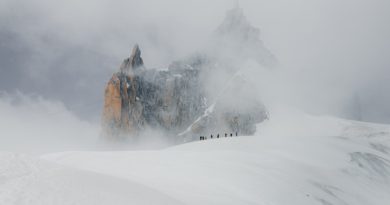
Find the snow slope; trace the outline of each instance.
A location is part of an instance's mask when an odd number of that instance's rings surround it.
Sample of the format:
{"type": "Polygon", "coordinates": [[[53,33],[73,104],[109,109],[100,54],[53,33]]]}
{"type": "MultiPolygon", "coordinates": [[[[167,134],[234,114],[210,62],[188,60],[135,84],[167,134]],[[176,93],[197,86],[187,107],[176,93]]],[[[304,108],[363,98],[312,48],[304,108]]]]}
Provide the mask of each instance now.
{"type": "Polygon", "coordinates": [[[23,204],[49,205],[62,204],[66,205],[73,204],[129,204],[129,202],[136,204],[181,204],[176,200],[153,189],[137,183],[112,176],[105,175],[93,172],[89,172],[57,165],[43,160],[33,159],[19,154],[3,153],[0,156],[1,165],[0,170],[0,205],[23,204]]]}
{"type": "Polygon", "coordinates": [[[385,205],[390,204],[390,126],[342,120],[337,118],[308,116],[297,111],[274,109],[271,114],[271,119],[258,127],[259,132],[254,136],[232,137],[195,142],[155,151],[85,152],[75,152],[55,153],[43,156],[39,160],[16,154],[5,153],[0,155],[0,204],[282,204],[363,205],[372,204],[385,205]]]}

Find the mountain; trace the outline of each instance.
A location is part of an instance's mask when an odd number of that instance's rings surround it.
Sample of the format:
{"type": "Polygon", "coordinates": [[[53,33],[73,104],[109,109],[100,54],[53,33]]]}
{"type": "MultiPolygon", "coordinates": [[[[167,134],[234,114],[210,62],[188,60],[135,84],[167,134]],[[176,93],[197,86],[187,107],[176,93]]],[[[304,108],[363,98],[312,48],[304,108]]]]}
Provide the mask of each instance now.
{"type": "Polygon", "coordinates": [[[115,73],[106,86],[105,95],[105,102],[103,114],[103,125],[104,135],[110,138],[120,138],[125,139],[129,136],[138,136],[140,132],[149,128],[161,130],[164,133],[172,135],[182,129],[195,119],[204,109],[202,90],[199,79],[199,68],[188,64],[182,65],[174,64],[167,70],[146,69],[141,66],[135,66],[130,62],[142,62],[140,55],[141,52],[136,45],[133,50],[137,50],[129,58],[125,59],[119,72],[115,73]]]}
{"type": "Polygon", "coordinates": [[[236,7],[228,11],[225,18],[214,33],[211,43],[212,45],[210,49],[212,54],[213,55],[220,59],[220,61],[226,62],[229,64],[237,64],[239,65],[249,59],[251,59],[257,62],[264,67],[273,67],[277,66],[277,59],[264,44],[260,37],[260,31],[257,27],[252,26],[244,14],[243,9],[237,6],[236,7]]]}
{"type": "Polygon", "coordinates": [[[265,47],[259,37],[259,31],[250,25],[243,14],[241,9],[237,8],[227,12],[226,18],[214,33],[220,37],[211,46],[213,51],[222,50],[226,51],[224,56],[212,52],[208,49],[202,52],[191,55],[186,58],[175,61],[166,69],[153,69],[145,68],[139,46],[135,45],[129,58],[124,60],[118,72],[114,74],[107,84],[105,91],[105,99],[102,122],[103,134],[106,139],[135,139],[148,129],[158,130],[171,138],[175,142],[182,142],[195,140],[202,136],[216,136],[225,134],[252,135],[256,132],[256,124],[268,119],[267,111],[261,100],[252,94],[257,92],[242,78],[238,74],[241,65],[236,62],[241,62],[253,57],[265,66],[272,66],[275,60],[273,56],[265,47]]]}

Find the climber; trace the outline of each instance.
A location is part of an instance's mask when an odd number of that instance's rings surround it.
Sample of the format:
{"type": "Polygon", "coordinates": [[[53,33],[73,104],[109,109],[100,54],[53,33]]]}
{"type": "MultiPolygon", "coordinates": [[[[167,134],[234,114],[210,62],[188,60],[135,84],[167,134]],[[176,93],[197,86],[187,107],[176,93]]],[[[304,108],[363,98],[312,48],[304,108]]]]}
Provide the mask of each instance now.
{"type": "Polygon", "coordinates": [[[219,134],[218,132],[217,138],[219,138],[219,134]]]}
{"type": "Polygon", "coordinates": [[[211,138],[212,140],[213,136],[211,133],[211,138]]]}
{"type": "Polygon", "coordinates": [[[232,135],[234,134],[230,133],[230,137],[234,136],[232,135]]]}
{"type": "Polygon", "coordinates": [[[238,132],[236,132],[236,136],[238,136],[238,132]]]}
{"type": "Polygon", "coordinates": [[[227,133],[225,133],[225,137],[227,137],[227,133]]]}

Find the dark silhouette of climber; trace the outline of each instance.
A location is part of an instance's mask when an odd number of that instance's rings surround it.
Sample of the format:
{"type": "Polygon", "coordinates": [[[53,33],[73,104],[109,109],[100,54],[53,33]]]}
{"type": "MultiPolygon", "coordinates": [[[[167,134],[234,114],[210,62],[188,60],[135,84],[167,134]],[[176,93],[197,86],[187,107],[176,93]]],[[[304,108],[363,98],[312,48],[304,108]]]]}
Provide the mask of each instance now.
{"type": "Polygon", "coordinates": [[[230,137],[234,136],[232,135],[234,134],[230,133],[230,137]]]}
{"type": "Polygon", "coordinates": [[[238,133],[236,131],[236,136],[238,136],[238,133]]]}
{"type": "Polygon", "coordinates": [[[219,138],[219,134],[218,132],[217,138],[219,138]]]}
{"type": "Polygon", "coordinates": [[[212,140],[213,136],[211,133],[211,138],[212,140]]]}
{"type": "Polygon", "coordinates": [[[227,133],[225,133],[225,137],[227,137],[227,133]]]}

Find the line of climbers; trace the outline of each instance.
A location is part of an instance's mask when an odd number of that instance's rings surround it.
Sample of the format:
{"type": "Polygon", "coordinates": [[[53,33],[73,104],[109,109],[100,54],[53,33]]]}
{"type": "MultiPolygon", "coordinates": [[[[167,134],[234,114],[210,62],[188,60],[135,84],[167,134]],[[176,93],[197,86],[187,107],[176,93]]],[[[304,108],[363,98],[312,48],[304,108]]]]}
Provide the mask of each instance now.
{"type": "MultiPolygon", "coordinates": [[[[207,140],[207,137],[203,136],[200,136],[200,140],[207,140]]],[[[214,137],[212,133],[210,136],[210,139],[214,139],[212,138],[214,137]]],[[[216,138],[220,138],[219,132],[216,137],[216,138]]],[[[235,132],[235,136],[238,136],[238,132],[235,132]]],[[[225,133],[225,137],[228,137],[228,133],[225,133]]],[[[230,137],[233,137],[233,133],[230,133],[230,137]]]]}

